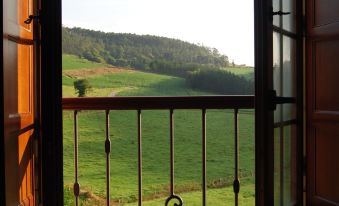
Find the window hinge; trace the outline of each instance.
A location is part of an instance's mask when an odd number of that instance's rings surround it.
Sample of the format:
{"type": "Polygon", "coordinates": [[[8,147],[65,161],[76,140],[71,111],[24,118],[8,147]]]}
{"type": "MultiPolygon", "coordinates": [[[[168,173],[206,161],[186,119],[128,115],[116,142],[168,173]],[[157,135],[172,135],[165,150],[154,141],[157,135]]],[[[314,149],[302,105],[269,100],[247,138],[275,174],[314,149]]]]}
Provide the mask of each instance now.
{"type": "Polygon", "coordinates": [[[24,22],[24,23],[29,25],[30,23],[31,25],[32,21],[37,21],[39,24],[40,22],[41,11],[39,10],[38,10],[36,15],[29,15],[29,16],[24,22]]]}

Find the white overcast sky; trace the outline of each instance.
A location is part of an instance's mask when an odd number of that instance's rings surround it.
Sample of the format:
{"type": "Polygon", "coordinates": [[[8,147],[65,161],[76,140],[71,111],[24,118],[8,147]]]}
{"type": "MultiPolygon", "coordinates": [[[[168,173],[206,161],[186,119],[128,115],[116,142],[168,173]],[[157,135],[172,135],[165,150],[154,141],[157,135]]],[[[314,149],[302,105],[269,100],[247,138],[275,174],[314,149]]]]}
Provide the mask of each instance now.
{"type": "Polygon", "coordinates": [[[76,26],[84,28],[109,32],[124,33],[147,34],[169,37],[184,40],[189,42],[202,44],[209,47],[216,48],[223,54],[229,56],[230,60],[234,60],[236,64],[241,64],[254,65],[254,17],[253,0],[63,0],[63,25],[70,27],[76,26]]]}

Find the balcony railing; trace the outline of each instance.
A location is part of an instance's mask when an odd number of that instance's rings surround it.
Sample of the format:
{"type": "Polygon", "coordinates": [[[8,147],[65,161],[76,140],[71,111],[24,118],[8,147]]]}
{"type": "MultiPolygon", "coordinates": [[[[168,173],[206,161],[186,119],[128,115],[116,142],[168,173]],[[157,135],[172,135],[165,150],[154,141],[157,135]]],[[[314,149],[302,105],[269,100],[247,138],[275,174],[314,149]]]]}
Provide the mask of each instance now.
{"type": "Polygon", "coordinates": [[[109,114],[111,110],[134,110],[137,112],[138,148],[138,205],[142,206],[142,190],[143,186],[142,179],[142,125],[142,110],[169,110],[169,117],[170,129],[169,133],[170,141],[170,187],[169,196],[165,202],[165,206],[169,205],[170,201],[174,200],[178,201],[175,205],[179,206],[183,205],[183,201],[181,197],[174,192],[174,115],[174,111],[180,109],[185,109],[190,110],[197,109],[201,110],[202,137],[202,152],[201,156],[202,162],[202,178],[201,182],[202,188],[202,205],[206,206],[206,192],[207,188],[206,179],[206,110],[215,109],[233,109],[234,115],[234,165],[234,179],[233,183],[234,199],[234,204],[238,206],[238,195],[240,190],[239,171],[239,137],[238,132],[239,128],[238,121],[238,115],[239,109],[254,109],[254,96],[182,96],[178,97],[114,97],[108,98],[104,97],[100,98],[63,98],[63,110],[74,110],[74,163],[75,167],[74,182],[74,193],[76,206],[79,206],[79,200],[80,188],[78,180],[78,111],[85,110],[101,110],[105,112],[106,125],[106,138],[105,142],[106,164],[106,205],[110,206],[110,158],[111,146],[109,126],[109,114]]]}

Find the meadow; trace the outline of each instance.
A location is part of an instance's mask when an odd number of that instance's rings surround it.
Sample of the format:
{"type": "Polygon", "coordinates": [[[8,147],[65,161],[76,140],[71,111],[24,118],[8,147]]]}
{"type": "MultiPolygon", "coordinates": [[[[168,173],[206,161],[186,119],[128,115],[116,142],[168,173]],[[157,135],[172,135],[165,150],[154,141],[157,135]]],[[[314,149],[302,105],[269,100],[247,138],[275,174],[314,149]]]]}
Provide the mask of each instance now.
{"type": "MultiPolygon", "coordinates": [[[[207,110],[207,179],[208,185],[207,204],[219,206],[226,205],[233,205],[233,191],[232,187],[234,167],[233,110],[207,110]]],[[[112,150],[111,155],[111,197],[113,201],[112,205],[137,205],[137,117],[136,111],[111,111],[110,116],[111,120],[110,125],[112,150]]],[[[142,111],[143,153],[143,185],[144,205],[149,206],[163,205],[168,195],[169,181],[169,111],[142,111]]],[[[175,110],[175,191],[184,199],[185,205],[194,206],[201,204],[201,110],[175,110]]],[[[105,132],[105,117],[103,111],[80,111],[79,116],[79,180],[81,187],[81,205],[101,205],[105,196],[105,154],[104,150],[105,132]]],[[[187,87],[183,78],[142,72],[130,69],[123,69],[111,68],[112,73],[91,73],[85,77],[93,87],[87,96],[111,96],[190,95],[212,95],[212,93],[193,90],[187,87]]],[[[239,118],[240,132],[240,174],[241,178],[240,205],[254,205],[254,116],[252,110],[241,110],[239,118]]],[[[65,205],[73,205],[72,187],[74,179],[74,166],[73,113],[69,111],[64,111],[64,165],[65,205]]],[[[63,55],[63,97],[74,97],[75,93],[72,82],[77,78],[67,71],[95,70],[96,68],[109,67],[108,65],[94,63],[69,55],[63,55]]],[[[250,72],[240,71],[246,75],[250,72]]]]}

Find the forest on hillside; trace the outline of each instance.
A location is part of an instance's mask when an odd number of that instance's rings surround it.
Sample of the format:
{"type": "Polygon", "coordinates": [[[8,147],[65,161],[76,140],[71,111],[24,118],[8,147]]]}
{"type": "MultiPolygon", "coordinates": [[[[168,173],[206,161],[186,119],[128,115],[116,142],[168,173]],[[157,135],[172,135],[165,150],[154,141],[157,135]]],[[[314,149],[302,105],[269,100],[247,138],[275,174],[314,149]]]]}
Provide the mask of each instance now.
{"type": "Polygon", "coordinates": [[[62,27],[62,33],[63,53],[70,54],[95,62],[108,64],[120,67],[128,67],[144,71],[165,74],[182,77],[186,79],[187,84],[193,88],[215,92],[221,94],[253,94],[254,90],[253,82],[242,77],[221,69],[230,66],[228,56],[219,53],[217,49],[191,43],[176,39],[149,35],[142,35],[123,33],[108,33],[80,28],[72,28],[62,27]]]}
{"type": "Polygon", "coordinates": [[[197,64],[206,66],[223,67],[227,67],[229,63],[228,57],[219,53],[217,49],[198,45],[175,39],[168,38],[149,35],[141,35],[121,33],[108,33],[79,28],[72,28],[62,27],[63,43],[63,52],[69,54],[73,54],[95,62],[104,62],[118,66],[128,66],[139,69],[147,69],[152,62],[156,60],[158,61],[173,62],[184,64],[197,64]]]}

